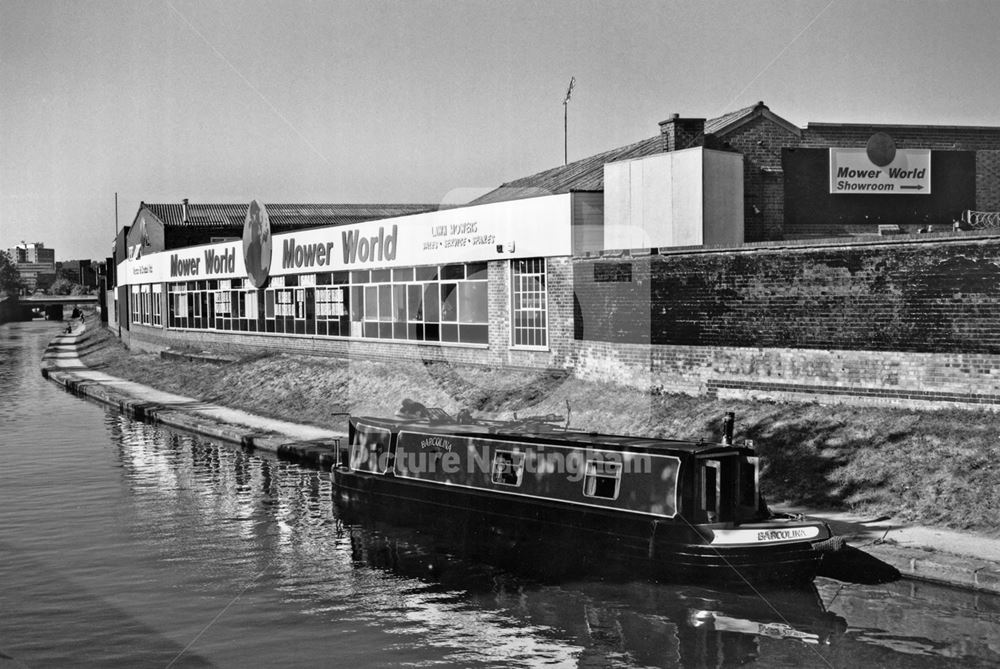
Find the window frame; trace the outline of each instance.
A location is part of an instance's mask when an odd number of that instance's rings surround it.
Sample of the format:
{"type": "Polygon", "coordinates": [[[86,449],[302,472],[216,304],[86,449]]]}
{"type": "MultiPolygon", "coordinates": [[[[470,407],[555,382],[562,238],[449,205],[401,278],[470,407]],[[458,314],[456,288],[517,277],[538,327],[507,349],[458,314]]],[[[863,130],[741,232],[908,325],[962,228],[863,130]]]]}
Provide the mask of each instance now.
{"type": "Polygon", "coordinates": [[[490,482],[494,485],[498,485],[517,488],[521,487],[524,479],[524,473],[525,453],[521,451],[505,450],[496,450],[491,464],[490,473],[490,482]],[[504,471],[498,471],[498,466],[501,456],[511,456],[504,465],[505,470],[508,464],[516,471],[516,481],[512,483],[506,482],[498,479],[498,475],[502,475],[504,471]]]}
{"type": "Polygon", "coordinates": [[[509,305],[510,339],[510,349],[549,351],[549,339],[547,257],[534,258],[514,259],[510,260],[510,301],[509,305]],[[541,268],[531,271],[520,271],[519,266],[527,263],[539,263],[541,268]],[[541,321],[541,325],[535,323],[520,326],[519,322],[529,316],[541,321]],[[539,279],[540,288],[530,286],[531,279],[539,279]],[[540,304],[540,306],[524,307],[525,300],[530,300],[531,304],[540,304]],[[538,339],[541,338],[541,343],[532,343],[538,339]]]}
{"type": "Polygon", "coordinates": [[[623,463],[614,460],[594,459],[588,459],[585,466],[582,491],[583,491],[583,496],[592,499],[598,499],[610,501],[616,501],[620,495],[622,477],[623,463]],[[614,478],[615,482],[614,487],[614,495],[611,497],[597,494],[597,478],[605,479],[614,478]],[[614,468],[615,472],[613,476],[609,475],[606,471],[598,472],[598,468],[610,467],[614,468]],[[588,494],[588,482],[594,480],[593,491],[588,494]]]}

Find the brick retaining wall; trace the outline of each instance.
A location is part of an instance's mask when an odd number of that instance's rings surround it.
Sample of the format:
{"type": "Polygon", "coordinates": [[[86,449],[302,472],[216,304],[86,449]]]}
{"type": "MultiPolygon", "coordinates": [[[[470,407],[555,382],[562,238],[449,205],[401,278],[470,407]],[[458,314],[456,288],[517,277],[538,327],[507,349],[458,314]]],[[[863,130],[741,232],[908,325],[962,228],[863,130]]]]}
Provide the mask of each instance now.
{"type": "Polygon", "coordinates": [[[575,344],[570,363],[580,376],[670,392],[921,406],[943,406],[958,403],[1000,407],[1000,238],[955,238],[937,240],[752,249],[577,259],[574,264],[576,303],[575,344]]]}

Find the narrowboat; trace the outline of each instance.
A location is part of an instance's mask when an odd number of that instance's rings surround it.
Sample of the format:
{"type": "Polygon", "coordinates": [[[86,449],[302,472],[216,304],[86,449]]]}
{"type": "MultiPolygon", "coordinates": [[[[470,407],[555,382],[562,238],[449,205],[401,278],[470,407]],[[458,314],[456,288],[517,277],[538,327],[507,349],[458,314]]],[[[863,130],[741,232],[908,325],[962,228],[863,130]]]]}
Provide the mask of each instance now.
{"type": "Polygon", "coordinates": [[[512,559],[566,573],[647,578],[656,581],[709,581],[751,585],[767,582],[784,585],[808,583],[816,576],[823,554],[816,546],[832,537],[829,528],[821,521],[771,514],[759,493],[759,459],[751,445],[733,445],[731,415],[720,443],[633,437],[563,429],[546,420],[476,421],[463,412],[457,419],[434,409],[399,418],[349,417],[349,439],[340,446],[332,473],[336,499],[356,514],[374,514],[391,522],[429,527],[453,538],[467,537],[470,544],[501,546],[512,559]]]}

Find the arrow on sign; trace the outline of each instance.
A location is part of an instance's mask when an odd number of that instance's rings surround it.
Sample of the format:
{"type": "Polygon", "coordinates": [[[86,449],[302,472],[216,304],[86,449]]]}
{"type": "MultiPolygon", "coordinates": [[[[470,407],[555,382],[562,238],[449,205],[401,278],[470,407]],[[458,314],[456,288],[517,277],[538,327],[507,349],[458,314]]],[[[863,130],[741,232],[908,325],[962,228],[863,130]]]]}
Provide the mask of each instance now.
{"type": "Polygon", "coordinates": [[[924,186],[920,185],[900,185],[900,189],[905,189],[922,190],[924,186]]]}

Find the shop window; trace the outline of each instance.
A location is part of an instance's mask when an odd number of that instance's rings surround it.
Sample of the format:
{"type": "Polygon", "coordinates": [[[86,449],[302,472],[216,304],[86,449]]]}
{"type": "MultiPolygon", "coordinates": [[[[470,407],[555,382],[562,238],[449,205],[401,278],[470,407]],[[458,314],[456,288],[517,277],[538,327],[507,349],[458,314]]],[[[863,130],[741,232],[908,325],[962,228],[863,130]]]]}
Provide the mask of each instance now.
{"type": "Polygon", "coordinates": [[[440,320],[443,322],[455,322],[458,318],[458,309],[457,284],[453,283],[440,283],[441,293],[441,303],[440,320]]]}
{"type": "Polygon", "coordinates": [[[438,283],[426,284],[424,288],[423,300],[424,318],[424,322],[436,322],[440,320],[440,304],[438,283]]]}
{"type": "Polygon", "coordinates": [[[265,290],[264,315],[265,319],[273,319],[275,316],[275,290],[265,290]]]}
{"type": "Polygon", "coordinates": [[[231,315],[232,306],[231,285],[228,280],[219,280],[219,289],[214,292],[214,302],[216,315],[220,317],[227,317],[231,315]]]}
{"type": "Polygon", "coordinates": [[[378,321],[378,286],[366,286],[364,289],[364,315],[366,321],[378,321]]]}
{"type": "Polygon", "coordinates": [[[539,348],[547,348],[547,317],[546,268],[544,258],[512,260],[512,302],[511,307],[512,341],[514,347],[539,348]]]}
{"type": "Polygon", "coordinates": [[[162,289],[162,284],[157,284],[152,286],[151,303],[151,308],[152,312],[151,317],[151,324],[155,326],[162,326],[162,300],[163,296],[162,289]]]}
{"type": "Polygon", "coordinates": [[[484,282],[466,282],[459,285],[459,309],[460,323],[488,323],[488,284],[484,282]]]}
{"type": "Polygon", "coordinates": [[[150,325],[152,322],[152,286],[146,285],[141,288],[141,322],[146,325],[150,325]]]}
{"type": "Polygon", "coordinates": [[[132,323],[141,323],[141,308],[140,287],[137,285],[132,285],[130,293],[130,319],[132,323]]]}
{"type": "Polygon", "coordinates": [[[440,278],[443,280],[461,280],[466,278],[465,271],[465,265],[446,265],[441,268],[440,273],[440,278]]]}
{"type": "Polygon", "coordinates": [[[389,284],[378,285],[378,320],[384,322],[391,322],[393,313],[392,304],[392,286],[389,284]]]}
{"type": "Polygon", "coordinates": [[[466,278],[469,280],[482,280],[484,281],[488,279],[488,268],[487,263],[483,262],[484,263],[471,263],[466,266],[466,278]]]}
{"type": "Polygon", "coordinates": [[[393,339],[407,339],[407,286],[403,284],[392,285],[393,332],[393,339]]]}
{"type": "Polygon", "coordinates": [[[438,266],[422,266],[415,268],[416,281],[434,281],[438,279],[438,266]]]}
{"type": "Polygon", "coordinates": [[[347,270],[323,273],[273,276],[265,289],[254,289],[241,278],[171,283],[154,293],[150,285],[133,287],[133,322],[165,324],[172,327],[264,332],[276,334],[296,334],[436,342],[488,344],[489,299],[487,262],[368,270],[347,270]],[[161,309],[167,309],[165,321],[161,309]]]}
{"type": "Polygon", "coordinates": [[[257,331],[259,327],[259,291],[253,288],[248,288],[238,293],[241,301],[239,317],[241,319],[237,329],[244,331],[257,331]]]}
{"type": "Polygon", "coordinates": [[[317,320],[323,320],[338,319],[344,315],[344,288],[322,287],[317,287],[315,300],[316,304],[316,316],[317,320]]]}

